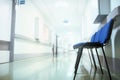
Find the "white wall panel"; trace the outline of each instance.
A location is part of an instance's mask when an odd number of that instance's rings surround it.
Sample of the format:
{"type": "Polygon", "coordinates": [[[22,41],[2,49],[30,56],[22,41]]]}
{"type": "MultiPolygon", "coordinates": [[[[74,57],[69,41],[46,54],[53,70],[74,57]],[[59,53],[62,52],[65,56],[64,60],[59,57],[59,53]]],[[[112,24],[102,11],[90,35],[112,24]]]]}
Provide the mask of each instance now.
{"type": "Polygon", "coordinates": [[[0,51],[0,63],[9,62],[9,51],[0,51]]]}
{"type": "Polygon", "coordinates": [[[7,42],[5,41],[10,41],[10,37],[11,25],[11,18],[12,4],[12,0],[0,0],[0,47],[1,45],[0,50],[0,63],[8,62],[9,60],[9,51],[6,50],[6,48],[3,52],[2,48],[3,50],[6,45],[8,47],[9,44],[5,44],[4,46],[4,41],[7,42]]]}
{"type": "Polygon", "coordinates": [[[10,41],[10,36],[11,22],[11,16],[12,4],[12,0],[0,0],[0,40],[3,40],[10,41]]]}

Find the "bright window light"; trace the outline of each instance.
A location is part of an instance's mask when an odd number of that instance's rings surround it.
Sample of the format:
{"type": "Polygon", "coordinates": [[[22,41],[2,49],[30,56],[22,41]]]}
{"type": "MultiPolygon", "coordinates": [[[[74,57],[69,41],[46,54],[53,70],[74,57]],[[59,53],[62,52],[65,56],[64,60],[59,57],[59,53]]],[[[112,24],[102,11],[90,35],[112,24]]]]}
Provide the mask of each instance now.
{"type": "Polygon", "coordinates": [[[68,3],[64,1],[57,1],[55,4],[56,7],[61,7],[68,8],[68,3]]]}

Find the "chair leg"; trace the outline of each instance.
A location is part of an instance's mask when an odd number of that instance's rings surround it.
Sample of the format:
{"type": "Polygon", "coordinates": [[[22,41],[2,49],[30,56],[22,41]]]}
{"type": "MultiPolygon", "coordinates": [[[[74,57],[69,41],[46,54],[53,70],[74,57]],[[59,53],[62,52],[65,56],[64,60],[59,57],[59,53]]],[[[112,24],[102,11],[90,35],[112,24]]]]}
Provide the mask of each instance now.
{"type": "Polygon", "coordinates": [[[77,57],[75,65],[74,77],[73,80],[75,80],[75,79],[77,72],[80,61],[82,54],[82,52],[83,48],[79,48],[77,55],[77,57]]]}
{"type": "Polygon", "coordinates": [[[100,60],[98,53],[97,48],[95,48],[98,60],[99,64],[102,74],[103,74],[103,72],[100,60]]]}
{"type": "Polygon", "coordinates": [[[104,49],[103,50],[103,46],[102,48],[103,54],[105,61],[107,69],[110,79],[111,80],[112,80],[112,79],[109,68],[107,61],[107,60],[104,49]]]}
{"type": "Polygon", "coordinates": [[[92,55],[93,61],[95,67],[95,71],[97,68],[95,60],[92,49],[90,49],[92,55]]]}

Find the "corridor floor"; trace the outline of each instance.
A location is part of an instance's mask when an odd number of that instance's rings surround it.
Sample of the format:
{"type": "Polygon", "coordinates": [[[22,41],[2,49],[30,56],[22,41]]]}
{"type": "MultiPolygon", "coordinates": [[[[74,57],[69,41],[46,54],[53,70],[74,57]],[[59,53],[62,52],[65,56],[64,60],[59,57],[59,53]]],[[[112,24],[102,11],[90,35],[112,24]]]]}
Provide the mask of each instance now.
{"type": "MultiPolygon", "coordinates": [[[[76,56],[75,53],[69,53],[71,54],[66,54],[56,57],[58,58],[54,57],[54,58],[51,56],[39,57],[27,59],[18,61],[13,61],[15,62],[11,63],[0,64],[0,80],[73,80],[74,69],[74,65],[76,56]]],[[[102,75],[100,71],[99,70],[95,71],[94,68],[91,68],[88,72],[83,65],[80,65],[78,73],[76,77],[76,80],[109,80],[109,77],[107,76],[107,72],[106,72],[102,75]]],[[[114,75],[113,73],[112,76],[112,80],[120,80],[120,75],[118,74],[114,75]]]]}

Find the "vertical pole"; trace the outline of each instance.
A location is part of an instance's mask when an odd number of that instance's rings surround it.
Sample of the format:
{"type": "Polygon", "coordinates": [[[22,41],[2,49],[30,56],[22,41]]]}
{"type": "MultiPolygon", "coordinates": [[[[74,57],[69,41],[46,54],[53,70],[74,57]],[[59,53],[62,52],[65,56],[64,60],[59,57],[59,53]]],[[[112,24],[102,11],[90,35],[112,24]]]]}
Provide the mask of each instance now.
{"type": "Polygon", "coordinates": [[[54,58],[54,45],[53,43],[52,50],[53,56],[54,58]]]}
{"type": "Polygon", "coordinates": [[[56,34],[56,58],[58,54],[58,36],[56,34]]]}
{"type": "Polygon", "coordinates": [[[15,31],[15,27],[16,13],[15,9],[16,1],[14,0],[12,0],[12,9],[11,22],[11,34],[9,48],[10,51],[9,62],[13,62],[14,60],[14,43],[15,31]]]}

